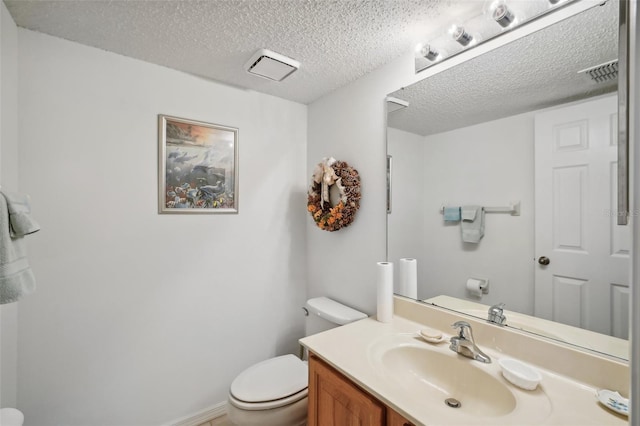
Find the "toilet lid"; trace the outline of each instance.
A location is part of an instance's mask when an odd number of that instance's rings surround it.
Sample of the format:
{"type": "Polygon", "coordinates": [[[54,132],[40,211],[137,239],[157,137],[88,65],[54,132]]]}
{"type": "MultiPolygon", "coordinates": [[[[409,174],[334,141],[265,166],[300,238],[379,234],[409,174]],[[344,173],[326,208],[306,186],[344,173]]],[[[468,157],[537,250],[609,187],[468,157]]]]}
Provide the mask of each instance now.
{"type": "Polygon", "coordinates": [[[241,401],[252,403],[265,402],[285,398],[307,388],[308,384],[308,365],[295,356],[290,354],[266,360],[252,366],[242,372],[232,383],[230,391],[233,397],[241,401]]]}
{"type": "Polygon", "coordinates": [[[2,408],[0,411],[0,425],[7,426],[22,426],[24,421],[24,416],[22,412],[16,409],[12,408],[2,408]]]}

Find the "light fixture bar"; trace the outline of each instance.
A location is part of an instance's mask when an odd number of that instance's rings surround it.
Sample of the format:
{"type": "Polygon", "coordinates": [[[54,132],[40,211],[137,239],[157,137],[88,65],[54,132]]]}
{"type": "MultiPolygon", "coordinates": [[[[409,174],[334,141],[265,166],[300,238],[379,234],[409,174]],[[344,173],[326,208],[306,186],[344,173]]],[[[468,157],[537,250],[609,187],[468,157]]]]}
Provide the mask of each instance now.
{"type": "MultiPolygon", "coordinates": [[[[535,8],[528,7],[523,9],[519,1],[513,0],[487,0],[488,7],[481,13],[459,24],[449,28],[448,33],[444,32],[439,36],[420,45],[416,48],[414,60],[415,64],[415,72],[417,73],[479,45],[522,26],[531,23],[552,12],[557,11],[575,3],[585,3],[584,8],[578,5],[575,9],[579,12],[586,10],[599,4],[596,0],[527,0],[535,3],[535,8]],[[487,19],[498,24],[486,25],[487,19]]],[[[619,0],[602,0],[606,2],[619,0]]]]}

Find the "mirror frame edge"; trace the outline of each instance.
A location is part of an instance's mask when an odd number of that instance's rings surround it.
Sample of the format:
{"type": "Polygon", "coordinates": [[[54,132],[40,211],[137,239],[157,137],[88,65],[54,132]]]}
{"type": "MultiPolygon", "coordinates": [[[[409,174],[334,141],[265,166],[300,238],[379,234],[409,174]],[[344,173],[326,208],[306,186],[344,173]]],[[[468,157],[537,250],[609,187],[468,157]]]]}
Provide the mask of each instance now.
{"type": "MultiPolygon", "coordinates": [[[[637,0],[628,0],[629,10],[627,25],[629,49],[628,54],[629,75],[634,77],[629,79],[628,95],[629,103],[629,115],[630,119],[628,128],[630,157],[630,192],[633,208],[632,215],[632,235],[640,235],[640,221],[637,216],[640,209],[640,103],[638,98],[640,94],[640,56],[637,51],[640,40],[640,29],[638,25],[638,9],[637,0]]],[[[640,283],[638,278],[640,274],[640,238],[635,238],[632,243],[630,293],[630,331],[629,335],[630,345],[630,409],[629,424],[635,424],[640,423],[640,326],[633,326],[640,323],[640,283]]],[[[619,0],[623,2],[627,0],[619,0]]]]}

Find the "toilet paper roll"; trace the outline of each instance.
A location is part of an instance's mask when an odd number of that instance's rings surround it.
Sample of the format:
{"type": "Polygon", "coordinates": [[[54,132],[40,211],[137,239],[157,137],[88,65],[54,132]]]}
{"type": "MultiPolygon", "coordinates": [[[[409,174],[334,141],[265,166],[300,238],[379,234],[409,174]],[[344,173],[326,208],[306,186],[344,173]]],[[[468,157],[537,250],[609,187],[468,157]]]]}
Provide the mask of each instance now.
{"type": "Polygon", "coordinates": [[[483,293],[482,292],[482,287],[485,281],[479,279],[469,278],[467,281],[466,286],[467,290],[473,295],[477,297],[481,297],[483,293]]]}
{"type": "Polygon", "coordinates": [[[417,299],[417,260],[413,258],[401,258],[399,266],[399,279],[398,294],[415,299],[417,299]]]}
{"type": "Polygon", "coordinates": [[[393,263],[389,262],[378,262],[376,266],[377,307],[377,320],[384,323],[392,322],[393,312],[393,263]]]}

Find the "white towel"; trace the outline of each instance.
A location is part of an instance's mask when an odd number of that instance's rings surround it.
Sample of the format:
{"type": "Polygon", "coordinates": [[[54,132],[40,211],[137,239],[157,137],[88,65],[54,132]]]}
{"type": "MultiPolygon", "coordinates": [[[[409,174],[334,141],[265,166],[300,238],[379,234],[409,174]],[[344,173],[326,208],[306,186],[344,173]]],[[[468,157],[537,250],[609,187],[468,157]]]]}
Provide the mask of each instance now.
{"type": "Polygon", "coordinates": [[[11,237],[10,228],[9,211],[6,198],[0,193],[0,304],[12,303],[17,301],[24,295],[32,293],[35,289],[35,279],[28,262],[26,255],[26,246],[23,237],[11,237]]]}
{"type": "Polygon", "coordinates": [[[41,226],[30,216],[31,211],[29,197],[28,195],[20,194],[4,191],[0,192],[6,200],[8,206],[11,236],[15,237],[27,235],[39,231],[41,226]]]}
{"type": "Polygon", "coordinates": [[[462,241],[470,243],[479,243],[484,235],[484,223],[485,215],[484,208],[479,206],[463,206],[461,209],[461,227],[462,241]]]}

